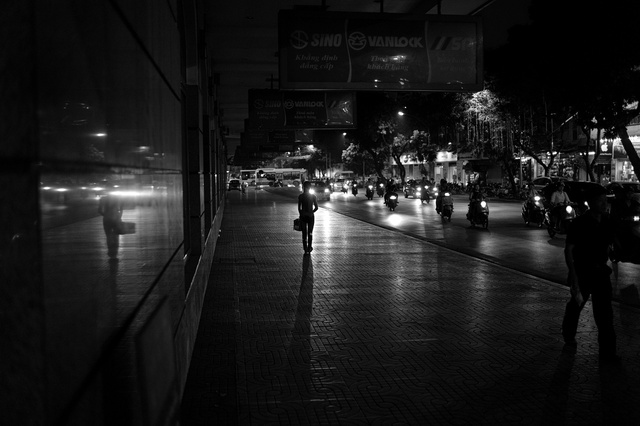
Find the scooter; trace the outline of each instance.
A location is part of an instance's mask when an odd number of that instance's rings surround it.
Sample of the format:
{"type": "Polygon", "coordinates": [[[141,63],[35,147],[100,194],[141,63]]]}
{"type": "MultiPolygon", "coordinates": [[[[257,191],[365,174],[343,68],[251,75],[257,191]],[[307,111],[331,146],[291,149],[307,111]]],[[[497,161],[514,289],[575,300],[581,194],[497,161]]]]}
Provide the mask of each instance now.
{"type": "Polygon", "coordinates": [[[566,234],[567,230],[571,223],[577,216],[577,212],[575,208],[575,203],[570,203],[558,209],[560,217],[554,218],[554,209],[548,209],[545,214],[545,221],[547,225],[547,231],[552,238],[557,234],[566,234]]]}
{"type": "Polygon", "coordinates": [[[535,195],[533,198],[529,198],[523,203],[522,210],[522,217],[524,221],[527,226],[532,222],[537,223],[539,228],[544,224],[545,220],[545,216],[546,210],[544,206],[543,199],[539,195],[535,195]]]}
{"type": "Polygon", "coordinates": [[[384,185],[385,184],[381,183],[377,186],[376,190],[378,197],[382,197],[384,194],[384,185]]]}
{"type": "Polygon", "coordinates": [[[448,220],[450,223],[453,210],[453,199],[450,192],[448,191],[441,195],[441,210],[440,215],[441,213],[442,218],[448,220]]]}
{"type": "Polygon", "coordinates": [[[476,200],[471,201],[469,205],[469,210],[467,213],[467,218],[470,222],[472,226],[480,225],[487,230],[488,224],[489,208],[487,202],[484,200],[476,200]]]}
{"type": "Polygon", "coordinates": [[[388,208],[389,206],[390,211],[394,211],[398,204],[398,194],[394,192],[393,192],[389,194],[389,197],[387,203],[388,208]]]}
{"type": "Polygon", "coordinates": [[[420,195],[421,203],[421,204],[425,202],[430,203],[433,193],[435,193],[436,189],[435,187],[432,188],[428,185],[424,185],[421,191],[421,197],[420,195]]]}
{"type": "Polygon", "coordinates": [[[373,185],[372,184],[368,184],[370,185],[367,185],[365,194],[368,200],[372,200],[374,195],[373,185]]]}
{"type": "Polygon", "coordinates": [[[358,192],[357,185],[354,181],[352,184],[352,190],[351,188],[352,195],[356,196],[358,192]]]}

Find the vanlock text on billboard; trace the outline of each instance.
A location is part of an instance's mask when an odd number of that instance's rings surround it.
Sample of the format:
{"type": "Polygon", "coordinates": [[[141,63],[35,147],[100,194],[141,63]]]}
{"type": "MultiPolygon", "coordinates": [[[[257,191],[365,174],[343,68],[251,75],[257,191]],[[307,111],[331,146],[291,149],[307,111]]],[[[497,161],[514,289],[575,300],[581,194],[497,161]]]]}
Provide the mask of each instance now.
{"type": "MultiPolygon", "coordinates": [[[[352,33],[348,38],[362,39],[363,36],[370,47],[403,47],[424,48],[423,41],[423,37],[383,36],[364,36],[359,33],[352,33]]],[[[325,34],[315,33],[310,35],[309,40],[309,45],[312,47],[340,47],[342,44],[342,34],[325,34]]],[[[302,46],[293,46],[299,48],[302,46]]]]}

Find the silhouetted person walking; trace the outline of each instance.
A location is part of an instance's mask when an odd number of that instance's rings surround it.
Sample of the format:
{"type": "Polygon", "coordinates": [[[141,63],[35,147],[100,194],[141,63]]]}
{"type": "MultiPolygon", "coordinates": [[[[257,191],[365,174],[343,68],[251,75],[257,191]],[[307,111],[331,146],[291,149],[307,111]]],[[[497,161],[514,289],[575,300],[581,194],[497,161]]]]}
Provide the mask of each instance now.
{"type": "Polygon", "coordinates": [[[119,236],[122,213],[122,205],[119,199],[112,195],[106,195],[108,196],[100,197],[98,213],[103,216],[103,226],[107,241],[108,253],[109,258],[116,259],[119,247],[119,236]]]}
{"type": "Polygon", "coordinates": [[[565,258],[569,271],[569,282],[572,296],[566,306],[562,327],[562,331],[565,342],[571,345],[575,344],[575,340],[580,314],[588,299],[591,295],[593,314],[598,330],[599,355],[602,361],[616,361],[616,337],[613,325],[612,294],[612,287],[610,279],[611,269],[607,266],[609,245],[614,240],[610,219],[605,213],[608,205],[605,192],[589,197],[589,210],[574,220],[567,233],[565,252],[565,258]]]}
{"type": "Polygon", "coordinates": [[[315,223],[315,218],[314,214],[318,209],[318,205],[316,196],[310,192],[311,182],[306,180],[303,185],[303,193],[299,195],[298,202],[298,210],[300,218],[304,253],[308,254],[313,250],[312,246],[313,230],[315,223]]]}

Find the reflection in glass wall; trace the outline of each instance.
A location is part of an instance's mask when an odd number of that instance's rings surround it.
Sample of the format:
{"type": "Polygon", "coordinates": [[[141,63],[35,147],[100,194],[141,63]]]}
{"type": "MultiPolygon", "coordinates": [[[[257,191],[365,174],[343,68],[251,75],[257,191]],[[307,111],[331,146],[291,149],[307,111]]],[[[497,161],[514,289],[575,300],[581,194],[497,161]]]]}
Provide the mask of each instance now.
{"type": "MultiPolygon", "coordinates": [[[[163,297],[184,298],[184,282],[177,279],[174,288],[158,288],[157,283],[164,270],[180,260],[183,237],[182,199],[181,116],[180,99],[175,89],[179,86],[179,36],[175,18],[167,3],[148,1],[133,2],[122,11],[137,33],[133,34],[109,2],[53,2],[38,8],[36,18],[39,145],[41,174],[39,186],[40,219],[45,305],[47,374],[51,389],[47,403],[55,419],[81,388],[109,344],[132,317],[146,295],[152,291],[163,297]]],[[[177,321],[179,313],[174,311],[172,320],[177,321]]]]}

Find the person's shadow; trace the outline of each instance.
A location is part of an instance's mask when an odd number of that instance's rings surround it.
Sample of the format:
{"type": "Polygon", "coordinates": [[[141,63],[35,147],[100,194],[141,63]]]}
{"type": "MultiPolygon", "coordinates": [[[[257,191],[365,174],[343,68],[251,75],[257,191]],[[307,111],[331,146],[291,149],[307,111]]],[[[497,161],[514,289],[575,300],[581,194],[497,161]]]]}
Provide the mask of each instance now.
{"type": "Polygon", "coordinates": [[[287,357],[290,370],[298,383],[302,384],[304,388],[298,390],[305,393],[299,396],[304,399],[311,397],[312,388],[311,383],[311,319],[313,308],[313,266],[311,256],[305,255],[303,259],[301,282],[298,297],[298,301],[295,316],[295,322],[293,328],[287,357]]]}

